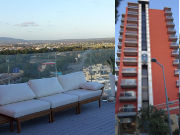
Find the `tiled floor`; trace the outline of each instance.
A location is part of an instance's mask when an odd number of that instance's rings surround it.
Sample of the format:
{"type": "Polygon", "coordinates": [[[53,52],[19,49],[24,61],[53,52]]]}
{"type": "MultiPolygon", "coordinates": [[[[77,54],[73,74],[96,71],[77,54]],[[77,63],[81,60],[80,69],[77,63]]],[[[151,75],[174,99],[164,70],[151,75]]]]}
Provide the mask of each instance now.
{"type": "MultiPolygon", "coordinates": [[[[18,135],[114,135],[115,133],[115,113],[114,115],[115,109],[115,105],[114,103],[110,103],[102,102],[102,106],[99,110],[98,103],[99,102],[94,102],[92,103],[86,104],[82,106],[82,111],[80,115],[76,115],[75,113],[75,109],[73,109],[58,113],[56,113],[54,119],[54,123],[49,124],[48,121],[48,117],[45,117],[32,120],[22,123],[22,130],[20,134],[18,135]]],[[[3,125],[5,126],[0,126],[0,135],[13,135],[17,134],[16,131],[12,132],[9,131],[9,125],[3,125]]]]}

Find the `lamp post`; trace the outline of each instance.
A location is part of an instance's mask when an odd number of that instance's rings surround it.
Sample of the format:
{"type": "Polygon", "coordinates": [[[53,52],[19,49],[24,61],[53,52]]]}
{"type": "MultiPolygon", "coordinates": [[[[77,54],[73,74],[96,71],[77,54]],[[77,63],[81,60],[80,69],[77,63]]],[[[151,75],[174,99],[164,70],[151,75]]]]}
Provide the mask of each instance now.
{"type": "Polygon", "coordinates": [[[164,83],[165,89],[166,103],[167,110],[168,114],[168,121],[170,133],[170,135],[172,135],[171,121],[170,116],[169,106],[168,99],[167,91],[166,84],[165,75],[164,70],[164,66],[158,62],[154,57],[153,59],[152,57],[151,62],[155,62],[156,63],[162,68],[163,72],[164,83]]]}

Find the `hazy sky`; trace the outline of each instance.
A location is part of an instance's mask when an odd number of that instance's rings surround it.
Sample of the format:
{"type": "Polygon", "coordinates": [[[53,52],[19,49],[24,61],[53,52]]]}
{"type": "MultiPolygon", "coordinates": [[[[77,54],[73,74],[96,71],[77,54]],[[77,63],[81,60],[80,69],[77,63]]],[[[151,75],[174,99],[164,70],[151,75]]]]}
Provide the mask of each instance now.
{"type": "MultiPolygon", "coordinates": [[[[171,7],[172,9],[172,11],[174,19],[175,27],[177,36],[180,37],[178,36],[179,34],[179,0],[150,0],[150,8],[153,9],[164,9],[164,7],[171,7]]],[[[121,21],[121,14],[126,12],[124,11],[126,10],[125,7],[127,6],[127,2],[136,2],[139,0],[123,0],[121,3],[121,5],[119,7],[120,16],[118,21],[115,27],[116,28],[115,32],[116,34],[115,38],[116,48],[117,49],[118,40],[120,28],[119,26],[121,22],[120,19],[121,21]]]]}
{"type": "Polygon", "coordinates": [[[111,37],[115,37],[115,26],[114,21],[115,23],[114,15],[115,5],[114,0],[0,0],[0,37],[9,37],[26,39],[33,40],[41,39],[44,40],[58,39],[79,38],[94,38],[111,37]]]}

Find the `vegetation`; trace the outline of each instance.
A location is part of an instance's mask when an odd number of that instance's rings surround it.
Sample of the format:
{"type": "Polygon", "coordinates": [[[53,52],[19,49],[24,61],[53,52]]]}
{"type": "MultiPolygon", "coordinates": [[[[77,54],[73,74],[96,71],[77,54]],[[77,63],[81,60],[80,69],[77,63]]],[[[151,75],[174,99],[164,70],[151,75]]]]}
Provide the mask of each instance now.
{"type": "Polygon", "coordinates": [[[37,50],[33,48],[28,48],[21,50],[6,50],[0,51],[0,55],[7,55],[22,54],[26,54],[41,53],[56,52],[74,51],[82,51],[92,49],[92,50],[101,49],[110,49],[114,48],[114,44],[110,44],[108,45],[100,45],[84,46],[75,45],[71,46],[67,46],[67,47],[65,46],[57,48],[52,48],[50,49],[46,47],[41,49],[37,50]]]}
{"type": "Polygon", "coordinates": [[[168,123],[168,119],[167,115],[164,110],[158,110],[156,107],[152,106],[148,106],[150,107],[146,109],[142,109],[139,111],[138,122],[140,131],[143,132],[149,133],[151,135],[167,135],[168,131],[169,133],[168,123]]]}

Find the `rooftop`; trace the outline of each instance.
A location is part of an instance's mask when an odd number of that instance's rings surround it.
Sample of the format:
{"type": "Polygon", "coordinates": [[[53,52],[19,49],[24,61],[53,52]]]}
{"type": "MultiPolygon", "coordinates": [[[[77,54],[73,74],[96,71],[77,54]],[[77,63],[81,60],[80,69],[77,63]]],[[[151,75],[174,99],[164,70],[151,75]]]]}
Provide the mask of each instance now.
{"type": "MultiPolygon", "coordinates": [[[[75,109],[71,109],[66,111],[60,112],[55,114],[54,120],[55,120],[53,123],[49,124],[48,121],[48,116],[35,119],[25,122],[22,123],[22,130],[20,134],[18,135],[78,135],[113,135],[115,130],[115,116],[114,118],[115,110],[115,104],[113,103],[102,102],[102,104],[101,108],[98,107],[98,103],[96,102],[91,102],[93,103],[86,104],[82,106],[82,110],[81,114],[77,115],[75,113],[75,109]]],[[[0,134],[5,135],[15,135],[16,131],[12,132],[9,131],[9,125],[1,125],[0,128],[0,134]]]]}

